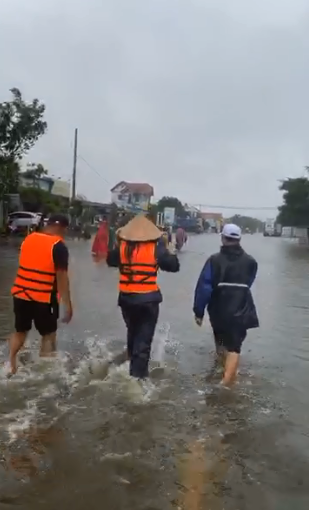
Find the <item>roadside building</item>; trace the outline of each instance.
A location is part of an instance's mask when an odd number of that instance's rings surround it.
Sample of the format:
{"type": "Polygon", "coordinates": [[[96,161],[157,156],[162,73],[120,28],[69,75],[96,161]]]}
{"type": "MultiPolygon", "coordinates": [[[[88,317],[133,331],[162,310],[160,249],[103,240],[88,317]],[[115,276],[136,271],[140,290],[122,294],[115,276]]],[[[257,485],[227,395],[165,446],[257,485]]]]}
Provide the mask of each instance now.
{"type": "Polygon", "coordinates": [[[185,204],[184,207],[185,210],[188,217],[193,218],[198,218],[200,215],[200,211],[197,207],[188,205],[189,204],[185,204]]]}
{"type": "Polygon", "coordinates": [[[148,211],[151,199],[154,195],[154,189],[150,184],[146,183],[130,183],[125,181],[121,181],[115,186],[111,190],[111,203],[117,205],[117,207],[122,208],[127,211],[144,211],[148,211]]]}
{"type": "Polygon", "coordinates": [[[218,213],[212,212],[203,212],[202,211],[201,216],[203,218],[204,222],[207,222],[211,230],[215,232],[220,232],[223,224],[223,217],[222,213],[216,212],[218,213]]]}
{"type": "Polygon", "coordinates": [[[29,172],[25,172],[20,174],[19,181],[20,186],[27,188],[38,188],[51,194],[55,196],[58,196],[69,199],[70,197],[70,182],[62,179],[43,175],[39,178],[34,176],[29,172]]]}

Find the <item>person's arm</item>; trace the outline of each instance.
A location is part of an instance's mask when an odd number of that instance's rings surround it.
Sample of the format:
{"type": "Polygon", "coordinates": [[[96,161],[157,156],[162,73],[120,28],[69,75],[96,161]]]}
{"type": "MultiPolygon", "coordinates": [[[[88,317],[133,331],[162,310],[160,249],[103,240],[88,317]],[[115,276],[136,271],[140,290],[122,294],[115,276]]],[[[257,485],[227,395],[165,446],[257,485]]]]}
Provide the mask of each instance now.
{"type": "Polygon", "coordinates": [[[160,239],[157,244],[157,262],[160,270],[173,273],[179,272],[180,268],[180,264],[177,255],[171,253],[166,247],[164,241],[160,239]]]}
{"type": "Polygon", "coordinates": [[[256,278],[257,273],[258,269],[258,264],[256,260],[254,259],[252,259],[252,269],[249,284],[248,284],[250,289],[256,278]]]}
{"type": "Polygon", "coordinates": [[[205,313],[205,309],[209,302],[213,291],[212,274],[212,270],[211,259],[208,259],[205,264],[200,274],[195,290],[193,310],[197,323],[201,325],[205,313]]]}
{"type": "Polygon", "coordinates": [[[57,289],[63,302],[65,306],[66,312],[64,319],[65,322],[69,322],[71,320],[73,313],[70,291],[70,285],[68,273],[69,257],[69,253],[67,248],[64,243],[60,241],[54,246],[53,251],[53,258],[55,267],[56,275],[57,289]]]}
{"type": "Polygon", "coordinates": [[[120,264],[120,251],[118,246],[117,246],[111,250],[108,251],[107,255],[106,262],[109,267],[113,267],[118,268],[120,264]]]}

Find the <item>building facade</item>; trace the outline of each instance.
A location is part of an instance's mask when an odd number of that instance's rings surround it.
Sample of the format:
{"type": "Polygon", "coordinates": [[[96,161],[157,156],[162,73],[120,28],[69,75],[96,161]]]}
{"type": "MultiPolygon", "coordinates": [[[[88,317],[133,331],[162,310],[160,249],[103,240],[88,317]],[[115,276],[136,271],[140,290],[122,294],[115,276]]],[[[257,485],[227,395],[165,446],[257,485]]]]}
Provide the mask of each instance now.
{"type": "Polygon", "coordinates": [[[185,204],[184,207],[185,210],[189,218],[195,218],[199,217],[200,213],[200,211],[197,207],[188,205],[189,204],[185,204]]]}
{"type": "Polygon", "coordinates": [[[21,174],[20,175],[19,180],[20,186],[28,188],[32,188],[36,187],[51,194],[56,196],[60,196],[66,198],[70,198],[70,185],[69,181],[65,181],[60,179],[53,178],[48,176],[43,176],[39,178],[34,178],[26,172],[21,174]]]}
{"type": "Polygon", "coordinates": [[[220,232],[223,225],[223,217],[222,213],[206,212],[202,212],[201,215],[204,221],[208,223],[211,230],[216,232],[220,232]]]}
{"type": "Polygon", "coordinates": [[[53,183],[51,190],[51,194],[55,196],[63,197],[69,199],[70,197],[70,182],[59,179],[55,179],[54,178],[53,183]]]}
{"type": "Polygon", "coordinates": [[[51,192],[51,191],[54,181],[51,177],[43,176],[40,178],[35,178],[29,175],[28,175],[26,171],[25,173],[21,173],[19,177],[19,182],[20,186],[27,188],[32,188],[36,187],[47,192],[51,192]]]}
{"type": "Polygon", "coordinates": [[[125,181],[121,181],[115,186],[111,190],[111,202],[121,208],[123,208],[126,210],[146,211],[149,209],[150,201],[154,194],[154,190],[152,186],[146,183],[130,183],[125,181]]]}

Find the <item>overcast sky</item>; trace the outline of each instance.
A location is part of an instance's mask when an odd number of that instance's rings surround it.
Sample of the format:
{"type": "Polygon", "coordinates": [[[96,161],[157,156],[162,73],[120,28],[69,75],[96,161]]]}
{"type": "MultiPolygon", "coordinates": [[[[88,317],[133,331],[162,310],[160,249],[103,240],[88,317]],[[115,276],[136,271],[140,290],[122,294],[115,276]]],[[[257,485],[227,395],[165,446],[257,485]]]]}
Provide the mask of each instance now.
{"type": "MultiPolygon", "coordinates": [[[[155,189],[155,196],[174,195],[192,204],[204,204],[266,207],[280,204],[281,196],[278,190],[278,180],[287,176],[299,176],[309,159],[309,4],[306,0],[131,0],[0,0],[0,60],[1,64],[0,101],[8,99],[10,87],[19,87],[27,100],[37,97],[45,102],[49,130],[28,157],[28,161],[42,162],[53,174],[69,177],[72,166],[73,133],[75,126],[79,128],[79,154],[91,165],[91,170],[81,158],[78,163],[78,191],[91,200],[108,201],[110,188],[120,180],[149,182],[155,189]]],[[[273,216],[275,211],[255,213],[260,216],[273,216]]]]}

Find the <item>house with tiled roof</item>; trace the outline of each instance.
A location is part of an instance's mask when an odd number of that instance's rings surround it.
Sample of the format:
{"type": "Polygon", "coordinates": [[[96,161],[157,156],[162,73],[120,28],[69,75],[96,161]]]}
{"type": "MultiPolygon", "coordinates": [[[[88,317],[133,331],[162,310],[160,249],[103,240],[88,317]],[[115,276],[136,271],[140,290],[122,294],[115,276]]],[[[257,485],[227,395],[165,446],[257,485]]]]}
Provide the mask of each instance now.
{"type": "Polygon", "coordinates": [[[154,194],[154,190],[152,186],[147,183],[133,183],[125,181],[121,181],[111,189],[111,202],[115,204],[119,207],[122,207],[127,210],[146,211],[148,210],[151,199],[154,194]]]}

